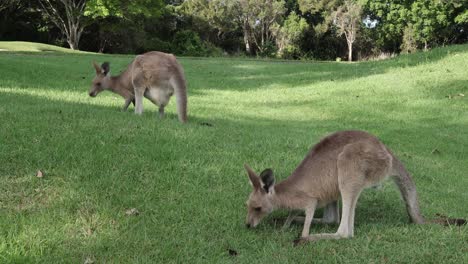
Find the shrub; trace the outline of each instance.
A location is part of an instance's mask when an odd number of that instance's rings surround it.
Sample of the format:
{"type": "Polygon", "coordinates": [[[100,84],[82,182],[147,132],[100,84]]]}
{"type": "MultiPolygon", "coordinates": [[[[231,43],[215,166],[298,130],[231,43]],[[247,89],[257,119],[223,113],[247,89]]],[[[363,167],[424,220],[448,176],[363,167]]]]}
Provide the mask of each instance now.
{"type": "Polygon", "coordinates": [[[197,33],[193,31],[189,30],[183,30],[176,33],[173,40],[173,52],[178,55],[191,56],[204,56],[207,52],[204,44],[197,33]]]}

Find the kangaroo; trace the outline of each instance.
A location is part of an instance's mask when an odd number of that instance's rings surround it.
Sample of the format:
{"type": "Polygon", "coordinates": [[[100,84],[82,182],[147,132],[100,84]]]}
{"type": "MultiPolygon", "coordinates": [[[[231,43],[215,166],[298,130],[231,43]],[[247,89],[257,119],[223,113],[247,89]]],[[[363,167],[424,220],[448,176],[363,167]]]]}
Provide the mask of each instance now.
{"type": "Polygon", "coordinates": [[[249,229],[257,226],[264,217],[275,209],[282,208],[291,210],[284,227],[288,226],[292,221],[301,219],[296,217],[296,210],[305,210],[305,218],[301,238],[294,242],[314,241],[324,239],[333,239],[350,238],[354,236],[354,226],[355,210],[358,198],[364,188],[374,186],[378,184],[389,176],[392,176],[402,195],[410,220],[417,224],[423,224],[425,220],[420,212],[415,185],[410,175],[400,160],[382,143],[375,136],[363,131],[340,131],[325,137],[319,143],[312,147],[307,155],[291,175],[282,182],[276,184],[272,169],[266,169],[258,176],[248,165],[244,164],[253,189],[247,202],[248,211],[246,225],[249,229]],[[336,233],[329,233],[310,235],[310,227],[312,222],[325,223],[340,223],[336,233]],[[313,219],[315,209],[325,207],[323,219],[313,219]],[[341,195],[342,211],[341,222],[339,219],[338,200],[341,195]]]}
{"type": "Polygon", "coordinates": [[[179,120],[184,123],[187,121],[187,98],[186,83],[182,66],[179,64],[174,55],[154,51],[137,56],[119,76],[110,76],[110,66],[108,62],[105,62],[100,66],[93,62],[93,65],[96,71],[96,75],[92,83],[89,93],[90,97],[94,97],[102,91],[109,90],[122,96],[125,100],[122,110],[126,111],[131,102],[135,104],[135,114],[142,114],[143,110],[143,96],[149,99],[150,101],[159,106],[159,114],[162,119],[164,116],[164,108],[168,103],[171,96],[175,93],[176,97],[176,103],[179,120]]]}

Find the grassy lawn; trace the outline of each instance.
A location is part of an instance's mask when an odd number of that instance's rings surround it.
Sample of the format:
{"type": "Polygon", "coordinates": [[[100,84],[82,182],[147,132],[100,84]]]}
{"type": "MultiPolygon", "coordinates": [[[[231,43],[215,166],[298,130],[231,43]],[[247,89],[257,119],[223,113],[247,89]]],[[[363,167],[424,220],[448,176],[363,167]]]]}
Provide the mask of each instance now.
{"type": "MultiPolygon", "coordinates": [[[[386,182],[380,190],[370,189],[361,194],[356,213],[355,238],[349,240],[323,241],[293,248],[293,242],[303,228],[296,224],[284,231],[280,229],[287,212],[280,210],[269,217],[255,230],[245,229],[245,202],[251,190],[243,165],[245,161],[258,172],[267,167],[273,168],[278,180],[286,178],[303,158],[310,147],[326,134],[339,130],[352,129],[366,130],[376,135],[399,156],[413,175],[419,193],[422,212],[428,218],[434,218],[437,213],[453,217],[468,217],[468,45],[455,46],[378,62],[348,63],[323,62],[317,63],[248,60],[181,58],[189,86],[189,122],[184,125],[178,122],[173,97],[164,120],[157,119],[157,108],[146,100],[143,117],[136,116],[131,112],[119,112],[123,99],[109,92],[92,99],[87,94],[94,72],[91,62],[109,60],[112,74],[120,72],[134,56],[116,56],[85,53],[39,52],[52,48],[27,45],[38,52],[21,52],[14,43],[1,43],[0,63],[0,263],[82,263],[90,259],[98,263],[309,263],[322,261],[364,263],[468,263],[468,227],[418,226],[409,224],[405,209],[396,187],[392,182],[386,182]],[[126,215],[129,208],[136,208],[140,215],[126,215]],[[36,178],[37,169],[45,173],[43,178],[36,178]]],[[[337,226],[312,225],[311,233],[334,232],[337,226]]]]}

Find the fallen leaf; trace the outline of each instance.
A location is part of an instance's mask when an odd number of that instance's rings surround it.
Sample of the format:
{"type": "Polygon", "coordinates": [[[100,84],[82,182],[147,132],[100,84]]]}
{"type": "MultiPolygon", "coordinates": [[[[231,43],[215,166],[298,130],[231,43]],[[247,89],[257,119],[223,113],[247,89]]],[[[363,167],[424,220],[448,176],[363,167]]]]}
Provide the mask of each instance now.
{"type": "Polygon", "coordinates": [[[432,150],[431,153],[432,154],[440,154],[440,151],[436,148],[432,150]]]}
{"type": "Polygon", "coordinates": [[[466,225],[467,223],[466,219],[456,218],[450,218],[444,215],[436,213],[436,216],[440,217],[435,219],[433,219],[429,221],[435,223],[440,224],[446,226],[454,225],[459,226],[466,225]]]}
{"type": "Polygon", "coordinates": [[[238,254],[238,252],[237,251],[232,249],[228,249],[229,255],[232,256],[237,256],[238,254]]]}
{"type": "Polygon", "coordinates": [[[301,238],[298,238],[293,241],[293,245],[294,247],[305,244],[306,242],[306,240],[301,238]]]}
{"type": "Polygon", "coordinates": [[[140,213],[136,208],[133,208],[126,210],[125,214],[128,216],[130,216],[135,215],[135,216],[140,214],[140,213]]]}
{"type": "Polygon", "coordinates": [[[213,124],[206,122],[201,122],[200,125],[205,126],[207,126],[212,127],[213,125],[213,124]]]}
{"type": "Polygon", "coordinates": [[[462,93],[460,93],[459,96],[463,97],[466,96],[462,93]]]}
{"type": "Polygon", "coordinates": [[[91,264],[95,263],[95,262],[94,258],[90,257],[87,257],[84,262],[84,264],[91,264]]]}
{"type": "Polygon", "coordinates": [[[36,177],[41,178],[43,178],[43,172],[40,170],[38,170],[36,174],[36,177]]]}

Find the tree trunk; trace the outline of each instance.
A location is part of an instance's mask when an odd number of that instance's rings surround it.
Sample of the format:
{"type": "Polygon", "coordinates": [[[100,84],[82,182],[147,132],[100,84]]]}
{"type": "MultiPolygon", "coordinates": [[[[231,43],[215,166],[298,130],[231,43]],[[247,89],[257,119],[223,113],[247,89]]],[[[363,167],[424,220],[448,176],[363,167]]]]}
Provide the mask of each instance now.
{"type": "Polygon", "coordinates": [[[69,32],[67,35],[67,41],[69,45],[72,50],[79,50],[79,44],[81,37],[81,33],[82,35],[83,28],[78,25],[71,25],[71,28],[67,31],[69,32]]]}
{"type": "Polygon", "coordinates": [[[252,53],[250,42],[249,33],[250,35],[248,28],[248,23],[245,19],[244,21],[243,26],[243,34],[244,42],[246,50],[247,53],[250,54],[252,53]]]}
{"type": "Polygon", "coordinates": [[[72,50],[77,50],[82,32],[83,32],[84,27],[81,23],[84,12],[86,5],[86,0],[73,1],[67,0],[63,0],[55,2],[48,0],[40,0],[39,2],[45,13],[50,17],[52,21],[61,31],[67,37],[67,42],[72,50]],[[59,10],[62,10],[57,6],[63,6],[65,12],[59,10]]]}
{"type": "Polygon", "coordinates": [[[67,42],[69,45],[70,49],[74,50],[78,50],[79,40],[77,40],[76,35],[75,37],[73,33],[71,35],[67,37],[67,42]]]}
{"type": "Polygon", "coordinates": [[[73,42],[69,40],[66,42],[68,42],[70,49],[75,50],[77,50],[76,46],[74,45],[77,45],[73,42]]]}
{"type": "Polygon", "coordinates": [[[352,59],[352,47],[353,43],[349,42],[348,43],[348,61],[350,61],[351,63],[352,59]]]}
{"type": "Polygon", "coordinates": [[[249,42],[248,37],[245,30],[244,31],[244,40],[246,52],[250,54],[251,52],[249,42]]]}

